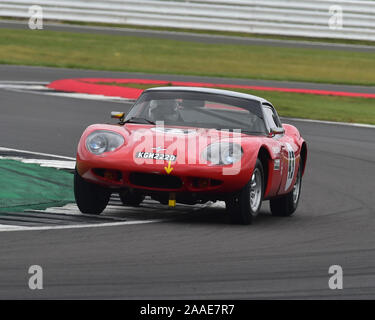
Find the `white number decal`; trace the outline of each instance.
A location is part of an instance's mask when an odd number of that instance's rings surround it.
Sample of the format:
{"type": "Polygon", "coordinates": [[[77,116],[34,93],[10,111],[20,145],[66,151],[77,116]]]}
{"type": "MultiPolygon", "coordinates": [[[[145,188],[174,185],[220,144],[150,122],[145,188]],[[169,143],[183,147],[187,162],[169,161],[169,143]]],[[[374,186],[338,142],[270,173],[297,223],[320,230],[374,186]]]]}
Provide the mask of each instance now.
{"type": "Polygon", "coordinates": [[[289,186],[290,188],[294,176],[296,163],[295,154],[292,147],[289,143],[286,143],[286,145],[288,153],[288,167],[287,178],[285,186],[285,190],[289,189],[289,186]]]}

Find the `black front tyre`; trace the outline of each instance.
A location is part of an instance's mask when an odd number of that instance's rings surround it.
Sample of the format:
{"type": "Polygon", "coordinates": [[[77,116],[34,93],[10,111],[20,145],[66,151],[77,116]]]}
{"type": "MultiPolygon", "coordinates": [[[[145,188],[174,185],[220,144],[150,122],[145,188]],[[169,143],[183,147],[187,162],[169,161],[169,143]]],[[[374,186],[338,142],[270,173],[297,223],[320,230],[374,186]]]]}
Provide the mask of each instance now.
{"type": "Polygon", "coordinates": [[[75,170],[74,181],[74,193],[76,202],[79,209],[82,213],[89,214],[99,214],[103,212],[107,205],[109,201],[111,193],[109,189],[86,181],[75,170]]]}
{"type": "Polygon", "coordinates": [[[280,216],[285,217],[290,216],[296,211],[300,197],[301,192],[302,176],[302,166],[300,165],[297,173],[297,177],[292,191],[284,196],[270,200],[270,206],[271,212],[273,216],[280,216]]]}
{"type": "Polygon", "coordinates": [[[263,198],[264,190],[264,176],[262,163],[257,159],[255,167],[250,180],[239,193],[232,198],[226,200],[226,207],[229,212],[232,222],[238,224],[242,224],[247,225],[252,223],[254,218],[257,216],[260,210],[263,198]]]}

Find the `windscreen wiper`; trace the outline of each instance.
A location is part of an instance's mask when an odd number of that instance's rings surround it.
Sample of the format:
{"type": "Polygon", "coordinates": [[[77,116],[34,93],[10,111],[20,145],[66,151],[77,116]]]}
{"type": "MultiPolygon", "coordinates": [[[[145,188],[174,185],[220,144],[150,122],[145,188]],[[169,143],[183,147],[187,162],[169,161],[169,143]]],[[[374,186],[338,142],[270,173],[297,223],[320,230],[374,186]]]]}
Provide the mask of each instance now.
{"type": "Polygon", "coordinates": [[[155,125],[156,123],[152,121],[145,118],[137,117],[132,117],[130,118],[123,123],[142,123],[155,125]]]}

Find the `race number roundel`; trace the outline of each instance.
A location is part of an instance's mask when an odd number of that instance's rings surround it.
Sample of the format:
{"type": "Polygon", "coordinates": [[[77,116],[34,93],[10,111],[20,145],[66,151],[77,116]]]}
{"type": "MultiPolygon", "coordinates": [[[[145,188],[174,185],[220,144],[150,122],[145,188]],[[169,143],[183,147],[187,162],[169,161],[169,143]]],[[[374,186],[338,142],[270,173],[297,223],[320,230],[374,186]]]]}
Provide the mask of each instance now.
{"type": "Polygon", "coordinates": [[[285,190],[289,189],[293,180],[293,176],[294,177],[296,163],[295,154],[292,147],[289,143],[286,143],[286,147],[287,149],[288,155],[287,159],[288,163],[287,177],[285,186],[285,190]]]}

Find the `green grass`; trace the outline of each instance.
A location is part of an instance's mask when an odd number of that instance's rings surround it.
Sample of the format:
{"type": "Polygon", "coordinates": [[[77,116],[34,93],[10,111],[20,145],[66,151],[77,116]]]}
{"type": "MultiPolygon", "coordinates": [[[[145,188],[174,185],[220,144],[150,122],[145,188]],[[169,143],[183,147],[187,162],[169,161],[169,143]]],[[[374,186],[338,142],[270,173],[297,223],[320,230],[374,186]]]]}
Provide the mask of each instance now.
{"type": "Polygon", "coordinates": [[[181,32],[197,34],[208,35],[230,36],[235,37],[239,37],[261,39],[287,40],[296,41],[322,42],[326,43],[330,43],[349,44],[358,45],[375,46],[375,41],[357,40],[346,39],[324,38],[293,36],[274,35],[266,34],[249,33],[243,32],[225,31],[207,30],[199,29],[179,28],[167,27],[147,26],[143,26],[127,24],[119,24],[103,23],[89,22],[67,21],[51,21],[58,24],[90,26],[117,28],[136,29],[149,30],[162,31],[181,32]]]}
{"type": "Polygon", "coordinates": [[[62,171],[52,168],[48,168],[42,167],[36,164],[28,164],[13,160],[0,159],[0,216],[2,212],[21,212],[27,209],[36,209],[41,210],[53,206],[62,206],[71,202],[75,202],[73,192],[73,174],[62,171]]]}
{"type": "MultiPolygon", "coordinates": [[[[79,26],[106,27],[113,28],[135,29],[146,30],[160,31],[181,32],[206,35],[212,35],[236,37],[248,38],[263,39],[285,40],[298,41],[302,41],[346,44],[375,46],[375,41],[357,40],[346,39],[324,38],[280,35],[262,34],[244,32],[224,31],[211,30],[197,29],[181,28],[169,27],[147,26],[127,24],[102,23],[98,22],[65,21],[45,19],[44,23],[48,25],[49,23],[66,25],[79,26]]],[[[7,17],[0,17],[0,20],[11,20],[28,23],[28,19],[7,17]]]]}
{"type": "Polygon", "coordinates": [[[295,93],[272,92],[266,91],[252,91],[252,94],[261,96],[274,104],[280,116],[322,120],[344,122],[354,123],[375,124],[375,100],[373,99],[323,96],[295,93]]]}
{"type": "Polygon", "coordinates": [[[355,52],[328,50],[245,45],[211,44],[140,37],[62,32],[0,29],[0,63],[7,64],[39,65],[47,66],[122,71],[156,73],[181,74],[228,77],[304,81],[371,85],[375,83],[375,53],[355,52]]]}
{"type": "MultiPolygon", "coordinates": [[[[333,121],[356,123],[375,124],[375,99],[357,98],[313,95],[307,94],[278,92],[262,91],[242,89],[234,89],[232,90],[260,96],[270,101],[276,108],[280,116],[333,121]]],[[[102,83],[108,85],[112,85],[144,89],[161,86],[160,85],[130,84],[106,83],[102,83]]],[[[172,85],[170,83],[165,86],[172,85]]]]}

